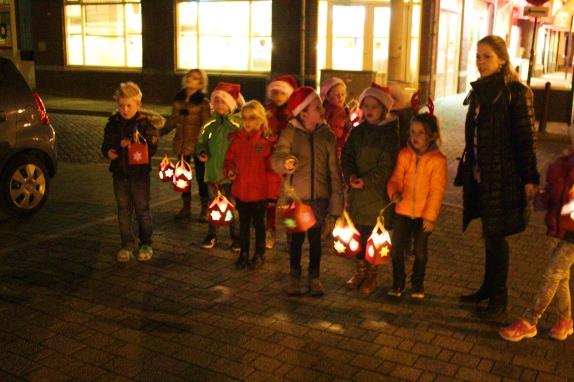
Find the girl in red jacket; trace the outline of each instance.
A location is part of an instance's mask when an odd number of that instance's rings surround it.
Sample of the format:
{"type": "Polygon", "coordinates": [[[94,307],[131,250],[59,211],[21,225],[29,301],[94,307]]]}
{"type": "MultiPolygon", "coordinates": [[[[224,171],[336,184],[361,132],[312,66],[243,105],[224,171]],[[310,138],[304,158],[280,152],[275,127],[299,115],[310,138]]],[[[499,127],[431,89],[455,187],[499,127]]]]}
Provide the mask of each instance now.
{"type": "Polygon", "coordinates": [[[552,251],[550,259],[542,278],[541,284],[536,294],[533,302],[526,310],[523,316],[510,325],[501,329],[498,334],[504,339],[515,343],[525,338],[530,338],[537,335],[537,322],[555,297],[557,301],[558,319],[548,333],[551,338],[562,341],[574,332],[571,308],[570,281],[570,269],[574,263],[574,152],[566,156],[561,156],[549,166],[546,176],[547,180],[545,190],[538,193],[534,201],[534,207],[539,210],[546,209],[545,221],[552,251]]]}
{"type": "Polygon", "coordinates": [[[332,77],[324,82],[321,87],[321,98],[323,101],[325,119],[331,130],[335,135],[337,139],[337,152],[340,158],[342,149],[344,145],[351,126],[351,113],[349,108],[346,103],[347,93],[347,88],[345,82],[341,79],[337,77],[332,77]]]}
{"type": "Polygon", "coordinates": [[[233,182],[231,191],[236,200],[237,209],[239,213],[240,237],[240,254],[235,264],[236,268],[241,269],[248,265],[252,270],[259,267],[264,263],[265,245],[265,219],[267,208],[267,201],[269,194],[268,180],[272,172],[269,161],[274,143],[268,137],[268,127],[265,110],[260,102],[253,100],[243,105],[241,113],[243,127],[233,135],[231,144],[226,154],[224,166],[227,175],[233,182]],[[255,255],[249,260],[250,240],[250,227],[252,223],[255,228],[255,255]]]}

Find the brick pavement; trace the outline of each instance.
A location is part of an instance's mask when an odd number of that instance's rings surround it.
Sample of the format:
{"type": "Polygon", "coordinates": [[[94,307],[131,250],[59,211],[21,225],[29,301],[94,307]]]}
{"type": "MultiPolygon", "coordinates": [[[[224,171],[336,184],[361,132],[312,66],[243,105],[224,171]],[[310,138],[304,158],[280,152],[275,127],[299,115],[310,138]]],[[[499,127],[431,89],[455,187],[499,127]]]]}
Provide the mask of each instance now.
{"type": "MultiPolygon", "coordinates": [[[[280,242],[261,271],[237,271],[233,269],[234,254],[227,250],[227,234],[223,232],[221,249],[204,251],[197,247],[207,227],[199,223],[177,224],[171,218],[181,202],[168,186],[154,179],[152,186],[155,258],[148,264],[137,263],[117,264],[113,258],[119,242],[110,177],[103,162],[79,160],[86,146],[69,149],[61,137],[62,150],[70,150],[69,159],[64,159],[45,209],[29,221],[0,220],[0,380],[118,380],[167,381],[290,380],[367,381],[380,380],[461,381],[574,381],[574,349],[571,339],[562,343],[551,341],[545,334],[555,317],[552,310],[541,320],[539,337],[517,344],[505,343],[495,333],[506,320],[517,316],[531,299],[546,260],[542,215],[536,213],[526,232],[511,238],[510,306],[506,319],[490,322],[477,320],[470,309],[457,304],[456,295],[479,286],[483,263],[483,250],[478,223],[463,235],[460,228],[461,213],[456,190],[451,190],[435,233],[431,236],[427,283],[428,298],[420,302],[406,298],[395,302],[384,295],[391,282],[390,268],[383,268],[380,291],[367,298],[346,290],[344,284],[354,267],[348,259],[325,254],[321,273],[328,293],[322,299],[286,297],[282,291],[288,280],[288,256],[280,242]]],[[[70,116],[52,117],[60,136],[74,134],[97,141],[92,125],[102,127],[101,119],[72,119],[76,127],[57,125],[68,121],[70,116]]],[[[445,127],[445,151],[449,155],[451,171],[460,140],[460,127],[445,127]]],[[[551,153],[565,148],[561,143],[541,142],[539,150],[542,164],[551,153]]],[[[445,126],[461,116],[444,112],[445,126]]]]}

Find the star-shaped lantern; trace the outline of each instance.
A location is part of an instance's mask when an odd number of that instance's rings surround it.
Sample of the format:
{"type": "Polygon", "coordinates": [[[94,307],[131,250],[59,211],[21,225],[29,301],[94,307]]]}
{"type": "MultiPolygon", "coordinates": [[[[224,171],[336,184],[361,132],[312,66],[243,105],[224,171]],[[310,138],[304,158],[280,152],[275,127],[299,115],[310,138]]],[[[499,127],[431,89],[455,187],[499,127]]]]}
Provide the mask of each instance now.
{"type": "Polygon", "coordinates": [[[219,225],[221,226],[230,224],[234,220],[234,216],[235,206],[218,190],[217,196],[213,200],[209,206],[208,211],[208,215],[210,223],[215,225],[219,225]]]}
{"type": "Polygon", "coordinates": [[[561,215],[570,215],[571,220],[574,220],[574,187],[573,185],[569,192],[568,197],[569,197],[569,201],[562,207],[561,211],[561,215]]]}
{"type": "Polygon", "coordinates": [[[182,192],[187,192],[191,189],[192,171],[190,164],[183,159],[183,156],[177,163],[175,167],[172,179],[173,187],[175,191],[182,192]]]}
{"type": "Polygon", "coordinates": [[[391,240],[389,233],[385,228],[384,223],[384,219],[382,215],[378,217],[377,222],[367,242],[366,247],[365,260],[372,265],[379,265],[388,264],[390,261],[390,252],[392,247],[391,240]]]}
{"type": "Polygon", "coordinates": [[[361,251],[360,234],[354,225],[347,212],[344,210],[342,216],[337,219],[332,233],[334,241],[334,248],[337,253],[341,255],[354,256],[361,251]]]}
{"type": "Polygon", "coordinates": [[[172,182],[172,181],[174,174],[175,167],[173,163],[168,157],[166,154],[160,163],[160,167],[158,173],[159,177],[162,182],[172,182]]]}
{"type": "Polygon", "coordinates": [[[281,215],[281,219],[288,233],[305,232],[316,224],[316,218],[310,205],[304,203],[298,199],[292,201],[288,204],[280,207],[281,215]]]}

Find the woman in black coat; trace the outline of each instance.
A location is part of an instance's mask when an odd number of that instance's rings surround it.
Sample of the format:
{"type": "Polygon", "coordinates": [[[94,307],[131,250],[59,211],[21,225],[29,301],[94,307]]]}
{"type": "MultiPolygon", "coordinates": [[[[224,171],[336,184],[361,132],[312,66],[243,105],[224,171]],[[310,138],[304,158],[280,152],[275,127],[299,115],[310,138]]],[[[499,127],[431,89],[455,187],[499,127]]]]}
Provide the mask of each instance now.
{"type": "Polygon", "coordinates": [[[465,152],[457,174],[456,184],[463,186],[463,231],[472,219],[481,218],[485,245],[485,272],[482,286],[474,293],[459,297],[462,302],[478,303],[488,299],[488,306],[477,310],[482,317],[494,317],[504,312],[507,305],[507,281],[509,258],[509,248],[505,237],[525,230],[528,223],[529,204],[535,194],[539,179],[536,162],[533,99],[532,91],[520,81],[510,63],[506,44],[501,37],[490,35],[478,41],[476,63],[481,77],[471,84],[472,89],[465,101],[465,105],[469,105],[465,127],[465,152]]]}

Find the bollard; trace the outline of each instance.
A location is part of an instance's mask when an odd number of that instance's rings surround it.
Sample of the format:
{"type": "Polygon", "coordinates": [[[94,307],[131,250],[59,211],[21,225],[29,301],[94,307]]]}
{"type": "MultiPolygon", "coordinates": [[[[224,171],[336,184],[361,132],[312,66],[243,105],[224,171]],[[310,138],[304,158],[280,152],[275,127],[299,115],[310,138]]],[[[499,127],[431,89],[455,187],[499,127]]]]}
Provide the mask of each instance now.
{"type": "Polygon", "coordinates": [[[546,128],[546,125],[548,117],[548,111],[549,107],[550,95],[551,84],[550,82],[546,82],[544,90],[544,95],[542,109],[542,113],[539,125],[539,132],[544,132],[546,128]]]}

